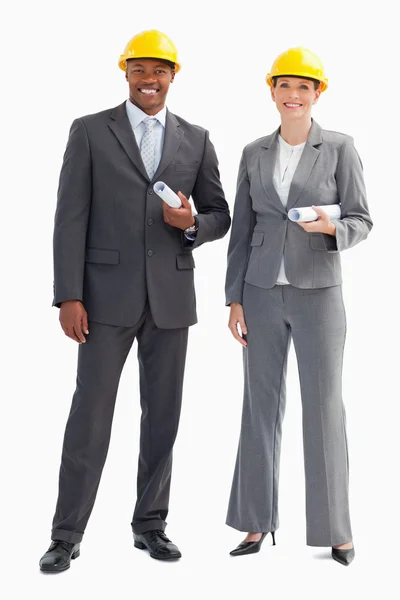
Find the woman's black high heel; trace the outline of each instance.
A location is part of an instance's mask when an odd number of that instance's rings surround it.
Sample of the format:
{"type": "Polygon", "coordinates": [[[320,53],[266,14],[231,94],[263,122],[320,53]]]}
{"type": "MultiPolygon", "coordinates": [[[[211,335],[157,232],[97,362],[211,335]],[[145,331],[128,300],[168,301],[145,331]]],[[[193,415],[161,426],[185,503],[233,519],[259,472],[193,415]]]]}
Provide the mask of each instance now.
{"type": "MultiPolygon", "coordinates": [[[[231,556],[235,556],[251,554],[259,552],[263,541],[269,532],[264,532],[266,533],[262,533],[260,540],[256,542],[243,542],[240,544],[233,550],[230,553],[231,556]]],[[[273,545],[276,545],[275,540],[275,532],[271,532],[272,537],[273,541],[273,545]]]]}
{"type": "Polygon", "coordinates": [[[332,548],[332,558],[341,564],[345,566],[348,566],[353,560],[355,556],[355,554],[354,545],[352,548],[348,549],[342,549],[332,548]]]}

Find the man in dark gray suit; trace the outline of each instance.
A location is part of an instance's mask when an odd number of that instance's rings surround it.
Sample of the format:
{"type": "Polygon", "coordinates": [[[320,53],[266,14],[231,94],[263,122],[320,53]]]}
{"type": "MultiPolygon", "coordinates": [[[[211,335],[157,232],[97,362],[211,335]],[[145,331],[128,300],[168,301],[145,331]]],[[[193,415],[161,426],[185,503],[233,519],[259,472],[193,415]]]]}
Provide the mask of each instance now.
{"type": "Polygon", "coordinates": [[[217,157],[207,131],[172,114],[165,107],[167,92],[179,68],[175,47],[168,37],[157,31],[145,31],[131,39],[118,65],[126,72],[130,95],[129,100],[113,109],[76,119],[72,125],[60,177],[54,234],[54,305],[60,308],[60,321],[65,334],[79,343],[77,384],[64,438],[57,505],[52,528],[52,544],[40,562],[40,570],[58,572],[67,569],[80,552],[80,543],[93,507],[108,449],[117,388],[124,364],[135,337],[138,342],[142,415],[136,503],[132,523],[135,547],[148,550],[154,559],[176,559],[182,555],[164,534],[168,509],[173,447],[179,423],[188,327],[197,322],[192,250],[200,245],[224,237],[230,226],[229,211],[220,182],[217,157]],[[181,208],[170,208],[154,193],[153,184],[161,179],[175,191],[180,190],[181,208]],[[187,198],[192,195],[198,213],[194,218],[187,198]]]}

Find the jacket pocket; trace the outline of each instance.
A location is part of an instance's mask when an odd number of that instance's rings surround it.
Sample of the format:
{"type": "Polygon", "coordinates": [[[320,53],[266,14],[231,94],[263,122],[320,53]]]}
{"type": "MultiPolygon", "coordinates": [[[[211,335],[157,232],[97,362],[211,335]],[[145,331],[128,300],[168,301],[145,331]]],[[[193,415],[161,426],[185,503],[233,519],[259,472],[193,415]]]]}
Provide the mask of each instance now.
{"type": "Polygon", "coordinates": [[[265,234],[262,232],[254,232],[252,237],[251,244],[252,247],[257,246],[261,246],[263,243],[265,234]]]}
{"type": "Polygon", "coordinates": [[[178,163],[174,165],[174,170],[179,172],[186,171],[194,171],[199,169],[199,163],[191,164],[178,163]]]}
{"type": "Polygon", "coordinates": [[[85,262],[103,264],[115,265],[119,264],[120,251],[114,250],[98,249],[92,248],[86,248],[85,262]]]}
{"type": "Polygon", "coordinates": [[[176,264],[178,269],[180,270],[191,269],[195,268],[195,264],[193,256],[191,253],[186,253],[184,254],[178,254],[176,257],[176,264]]]}
{"type": "Polygon", "coordinates": [[[309,233],[310,245],[312,249],[317,250],[321,250],[325,251],[327,250],[324,238],[322,233],[309,233]]]}

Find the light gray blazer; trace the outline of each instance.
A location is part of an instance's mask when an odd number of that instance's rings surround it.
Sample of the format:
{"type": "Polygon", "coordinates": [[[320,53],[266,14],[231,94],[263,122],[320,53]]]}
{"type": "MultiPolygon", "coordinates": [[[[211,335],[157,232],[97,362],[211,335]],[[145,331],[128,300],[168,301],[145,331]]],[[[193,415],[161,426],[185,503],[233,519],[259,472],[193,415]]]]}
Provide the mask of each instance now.
{"type": "Polygon", "coordinates": [[[226,281],[226,304],[242,301],[244,282],[263,288],[272,288],[276,282],[282,257],[284,253],[286,276],[291,285],[301,288],[318,288],[338,285],[342,283],[340,252],[355,245],[366,238],[373,225],[368,208],[361,161],[350,136],[322,129],[313,119],[306,144],[292,181],[286,209],[282,203],[272,181],[279,147],[279,129],[272,134],[252,142],[244,148],[239,169],[236,198],[228,254],[228,263],[226,281]],[[323,206],[341,202],[342,219],[335,221],[337,238],[321,233],[307,233],[297,224],[288,220],[287,213],[294,206],[323,206]]]}

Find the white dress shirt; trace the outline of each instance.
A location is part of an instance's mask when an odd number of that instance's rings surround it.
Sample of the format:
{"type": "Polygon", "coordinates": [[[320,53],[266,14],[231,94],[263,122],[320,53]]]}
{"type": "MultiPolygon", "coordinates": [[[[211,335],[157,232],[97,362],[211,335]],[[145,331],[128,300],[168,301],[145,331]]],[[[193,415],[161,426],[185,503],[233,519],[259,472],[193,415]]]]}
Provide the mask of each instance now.
{"type": "MultiPolygon", "coordinates": [[[[273,182],[277,192],[284,207],[286,207],[291,183],[302,154],[306,142],[295,146],[289,145],[279,134],[279,151],[274,172],[273,182]]],[[[283,255],[276,283],[278,285],[287,285],[291,283],[286,278],[284,263],[283,255]]]]}
{"type": "MultiPolygon", "coordinates": [[[[144,119],[150,117],[128,99],[126,102],[126,111],[138,146],[140,151],[141,141],[145,131],[144,119]]],[[[166,113],[166,106],[152,117],[157,121],[153,128],[155,144],[155,173],[159,165],[161,158],[163,149],[165,133],[166,113]]],[[[189,241],[194,241],[196,237],[196,232],[190,233],[185,232],[185,236],[189,241]]]]}
{"type": "MultiPolygon", "coordinates": [[[[140,149],[141,140],[145,131],[145,126],[143,123],[144,119],[150,117],[128,99],[126,102],[126,109],[129,120],[139,148],[140,149]]],[[[165,107],[152,117],[157,121],[152,132],[154,132],[155,148],[155,171],[156,171],[161,159],[164,141],[166,116],[166,107],[165,107]]]]}

